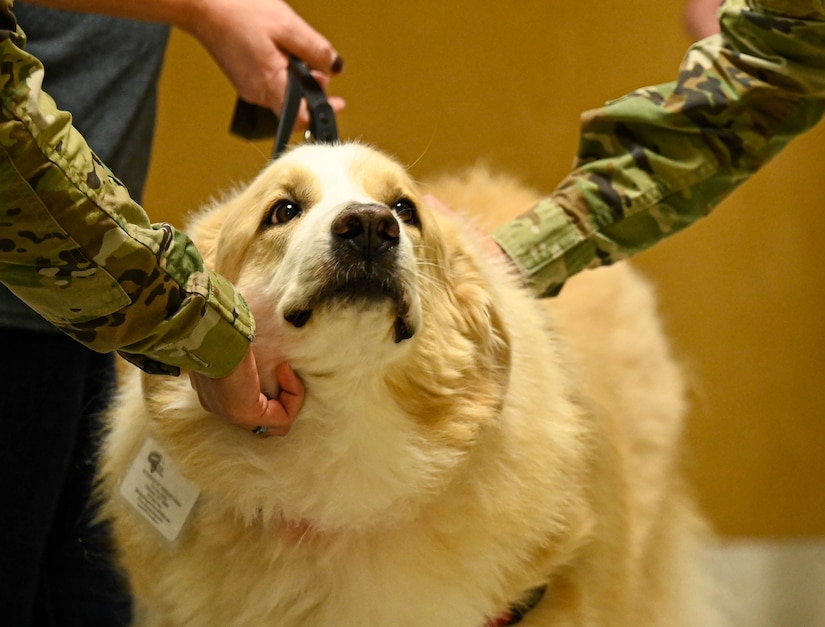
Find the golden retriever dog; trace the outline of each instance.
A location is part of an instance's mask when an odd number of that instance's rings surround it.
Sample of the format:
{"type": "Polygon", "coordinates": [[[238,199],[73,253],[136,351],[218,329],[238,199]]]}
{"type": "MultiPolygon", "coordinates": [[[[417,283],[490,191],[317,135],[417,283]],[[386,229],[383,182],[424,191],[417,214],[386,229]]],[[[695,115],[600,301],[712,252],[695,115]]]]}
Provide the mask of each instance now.
{"type": "MultiPolygon", "coordinates": [[[[646,627],[709,624],[700,556],[704,529],[680,478],[679,443],[685,406],[683,380],[662,332],[651,287],[627,264],[588,272],[570,281],[557,299],[535,300],[505,262],[487,249],[470,219],[432,210],[418,185],[396,161],[362,144],[300,146],[273,162],[248,187],[203,212],[192,223],[191,234],[210,265],[235,283],[248,301],[258,324],[254,346],[262,374],[287,360],[306,385],[306,400],[291,431],[284,437],[260,437],[204,412],[186,377],[150,377],[128,372],[110,414],[101,474],[105,516],[113,521],[118,553],[139,605],[138,624],[163,626],[488,627],[500,625],[646,627]],[[197,494],[186,498],[165,484],[131,485],[173,469],[197,494]],[[162,534],[158,529],[175,517],[176,531],[162,534]]],[[[534,194],[506,178],[477,172],[435,183],[431,189],[457,210],[496,221],[536,200],[534,194]]]]}

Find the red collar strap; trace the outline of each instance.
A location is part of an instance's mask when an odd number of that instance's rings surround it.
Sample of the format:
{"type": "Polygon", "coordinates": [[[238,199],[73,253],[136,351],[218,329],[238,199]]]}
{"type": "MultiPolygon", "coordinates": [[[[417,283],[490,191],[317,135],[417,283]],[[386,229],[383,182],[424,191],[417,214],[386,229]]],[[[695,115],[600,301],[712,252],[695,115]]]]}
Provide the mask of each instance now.
{"type": "Polygon", "coordinates": [[[546,591],[547,585],[534,588],[526,592],[522,601],[512,606],[502,614],[496,618],[487,622],[485,627],[504,627],[520,623],[527,613],[536,607],[543,598],[546,591]]]}

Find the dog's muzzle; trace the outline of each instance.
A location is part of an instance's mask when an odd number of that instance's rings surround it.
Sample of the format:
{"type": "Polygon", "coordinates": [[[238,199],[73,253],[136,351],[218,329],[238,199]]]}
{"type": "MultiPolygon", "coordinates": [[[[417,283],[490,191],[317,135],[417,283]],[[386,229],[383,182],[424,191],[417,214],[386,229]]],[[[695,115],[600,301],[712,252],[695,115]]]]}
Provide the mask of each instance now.
{"type": "Polygon", "coordinates": [[[333,221],[330,228],[330,252],[329,277],[307,305],[287,311],[285,319],[298,329],[309,323],[314,308],[325,301],[338,300],[344,302],[360,301],[369,303],[390,299],[396,306],[396,317],[394,325],[394,336],[397,343],[412,337],[414,332],[409,322],[410,301],[401,282],[398,261],[401,227],[394,213],[386,206],[375,204],[357,204],[346,207],[333,221]]]}

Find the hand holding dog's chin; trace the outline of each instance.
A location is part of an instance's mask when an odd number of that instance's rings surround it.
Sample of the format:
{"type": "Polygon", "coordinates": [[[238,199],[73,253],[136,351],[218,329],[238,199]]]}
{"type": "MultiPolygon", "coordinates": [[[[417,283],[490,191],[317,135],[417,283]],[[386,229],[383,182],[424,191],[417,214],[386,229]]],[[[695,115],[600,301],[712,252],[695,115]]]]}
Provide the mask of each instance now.
{"type": "Polygon", "coordinates": [[[250,349],[235,370],[224,378],[212,378],[196,372],[189,372],[191,385],[197,393],[201,405],[208,411],[233,424],[250,431],[261,426],[268,427],[267,435],[285,435],[290,429],[303,403],[305,391],[303,384],[287,363],[282,363],[277,366],[275,375],[280,389],[276,398],[269,398],[262,390],[253,351],[250,349]]]}

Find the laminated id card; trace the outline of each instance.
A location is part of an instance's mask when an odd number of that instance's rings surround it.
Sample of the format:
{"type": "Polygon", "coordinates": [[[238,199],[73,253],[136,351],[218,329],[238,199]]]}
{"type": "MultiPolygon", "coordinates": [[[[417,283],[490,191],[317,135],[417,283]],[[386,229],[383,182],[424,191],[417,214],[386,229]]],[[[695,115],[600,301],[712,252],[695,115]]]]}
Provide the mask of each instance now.
{"type": "Polygon", "coordinates": [[[152,438],[147,438],[138,454],[129,468],[120,486],[120,494],[137,512],[169,542],[175,541],[189,516],[199,496],[199,489],[195,484],[182,475],[175,463],[152,438]]]}

